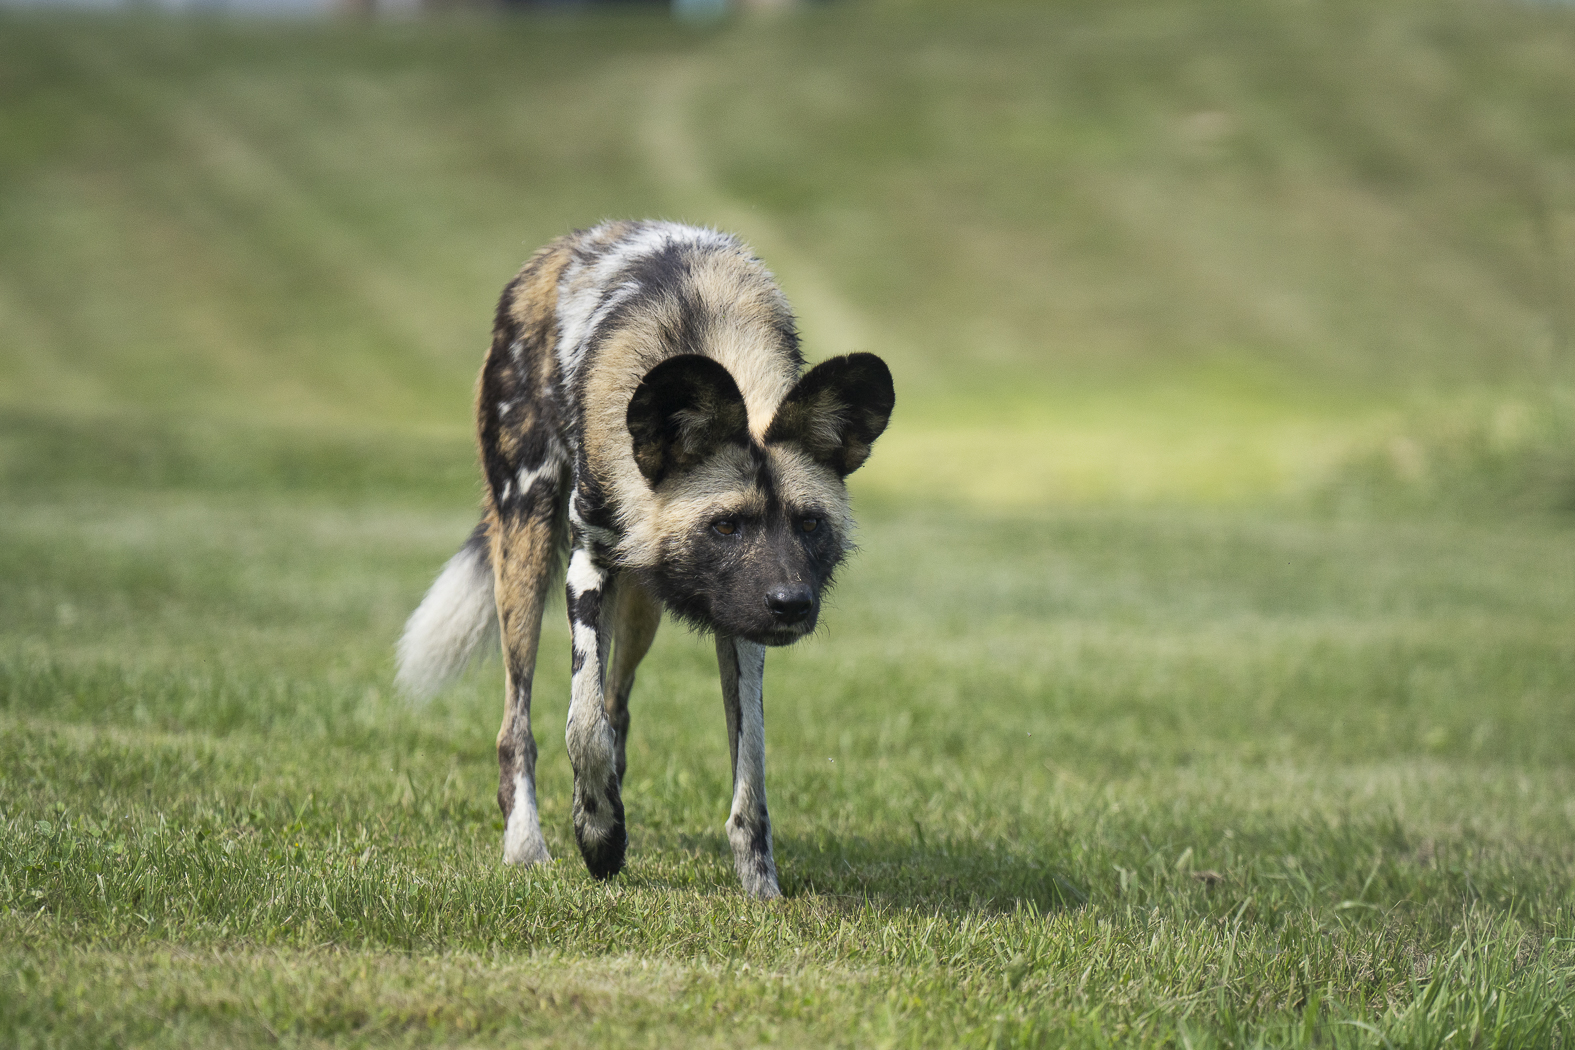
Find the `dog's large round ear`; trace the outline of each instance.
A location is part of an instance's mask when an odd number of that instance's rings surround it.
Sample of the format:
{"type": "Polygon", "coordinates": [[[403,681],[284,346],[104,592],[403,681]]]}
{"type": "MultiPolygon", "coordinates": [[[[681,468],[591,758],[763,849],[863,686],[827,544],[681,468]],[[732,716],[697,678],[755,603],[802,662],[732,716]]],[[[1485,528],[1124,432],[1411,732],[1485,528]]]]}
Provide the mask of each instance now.
{"type": "Polygon", "coordinates": [[[653,487],[670,475],[694,468],[727,443],[748,444],[747,410],[735,380],[721,364],[703,355],[687,354],[668,358],[650,370],[635,391],[625,416],[632,441],[634,458],[641,473],[653,487]]]}
{"type": "Polygon", "coordinates": [[[870,353],[857,353],[824,361],[804,375],[780,405],[765,436],[765,442],[795,442],[814,458],[846,478],[868,458],[872,443],[885,430],[895,403],[891,372],[880,358],[870,353]]]}

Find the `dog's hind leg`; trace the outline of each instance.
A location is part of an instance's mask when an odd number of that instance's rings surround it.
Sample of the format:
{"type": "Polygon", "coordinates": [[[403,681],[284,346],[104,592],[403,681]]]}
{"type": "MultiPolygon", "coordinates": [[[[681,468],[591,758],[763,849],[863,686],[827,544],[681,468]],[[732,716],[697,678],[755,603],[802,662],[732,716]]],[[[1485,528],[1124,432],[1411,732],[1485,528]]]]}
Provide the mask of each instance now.
{"type": "Polygon", "coordinates": [[[764,751],[763,679],[765,648],[757,643],[717,633],[716,644],[733,768],[733,797],[726,830],[734,855],[736,868],[746,894],[765,900],[781,896],[773,854],[772,839],[764,781],[764,751]]]}
{"type": "Polygon", "coordinates": [[[605,704],[608,719],[615,734],[616,768],[620,785],[627,770],[626,751],[630,719],[628,705],[637,667],[648,652],[659,626],[662,610],[657,600],[631,576],[619,581],[613,605],[613,649],[606,683],[605,704]]]}
{"type": "Polygon", "coordinates": [[[574,775],[572,814],[576,839],[589,872],[598,879],[609,877],[623,868],[627,838],[617,765],[616,735],[605,706],[606,659],[610,648],[612,617],[605,614],[615,604],[617,577],[587,549],[579,546],[572,552],[567,575],[567,601],[572,637],[572,679],[566,743],[574,775]]]}
{"type": "MultiPolygon", "coordinates": [[[[559,527],[555,520],[555,492],[532,491],[536,497],[527,508],[517,510],[506,506],[491,526],[496,598],[505,669],[505,710],[497,741],[500,774],[498,798],[505,820],[503,861],[510,864],[540,864],[551,860],[541,831],[535,793],[536,744],[530,728],[531,691],[544,605],[557,565],[559,527]]],[[[544,476],[538,484],[541,489],[552,487],[551,479],[544,476]]]]}

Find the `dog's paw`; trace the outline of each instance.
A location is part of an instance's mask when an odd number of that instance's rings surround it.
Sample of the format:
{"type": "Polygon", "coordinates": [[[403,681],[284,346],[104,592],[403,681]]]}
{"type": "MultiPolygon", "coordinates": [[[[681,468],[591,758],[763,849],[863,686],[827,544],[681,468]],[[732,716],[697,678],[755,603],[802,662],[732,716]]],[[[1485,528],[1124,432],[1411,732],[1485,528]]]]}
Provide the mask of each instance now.
{"type": "Polygon", "coordinates": [[[727,823],[726,829],[734,854],[735,868],[746,895],[763,900],[781,898],[781,894],[773,854],[769,819],[762,808],[754,821],[743,820],[736,816],[727,823]]]}
{"type": "Polygon", "coordinates": [[[779,899],[783,896],[774,871],[764,872],[756,872],[742,875],[741,880],[744,892],[748,896],[758,900],[772,900],[779,899]]]}
{"type": "Polygon", "coordinates": [[[574,796],[573,819],[576,840],[588,870],[594,878],[605,879],[617,874],[624,866],[627,847],[627,834],[624,810],[617,780],[610,779],[600,792],[585,790],[577,777],[574,796]]]}
{"type": "Polygon", "coordinates": [[[515,842],[505,839],[502,862],[507,865],[527,866],[551,864],[552,858],[539,832],[533,840],[515,842]]]}

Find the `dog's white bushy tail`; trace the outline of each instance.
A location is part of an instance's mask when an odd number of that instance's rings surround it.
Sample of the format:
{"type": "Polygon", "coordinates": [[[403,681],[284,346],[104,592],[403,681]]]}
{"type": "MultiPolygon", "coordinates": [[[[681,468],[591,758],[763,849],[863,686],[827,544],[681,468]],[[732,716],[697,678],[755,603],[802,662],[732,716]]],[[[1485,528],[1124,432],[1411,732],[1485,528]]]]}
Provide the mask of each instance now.
{"type": "Polygon", "coordinates": [[[447,563],[409,619],[396,649],[397,661],[396,684],[404,694],[416,701],[427,701],[462,672],[479,645],[492,634],[496,621],[494,580],[485,528],[478,528],[467,543],[447,563]]]}

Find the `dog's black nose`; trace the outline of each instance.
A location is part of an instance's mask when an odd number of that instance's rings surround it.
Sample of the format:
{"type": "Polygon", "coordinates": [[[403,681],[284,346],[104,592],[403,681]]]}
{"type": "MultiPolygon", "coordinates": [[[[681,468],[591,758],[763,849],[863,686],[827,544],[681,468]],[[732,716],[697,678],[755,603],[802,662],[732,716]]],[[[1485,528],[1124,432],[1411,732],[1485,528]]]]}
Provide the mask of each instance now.
{"type": "Polygon", "coordinates": [[[802,621],[812,610],[814,601],[812,589],[806,584],[788,584],[775,587],[768,591],[766,598],[766,604],[776,621],[786,626],[802,621]]]}

